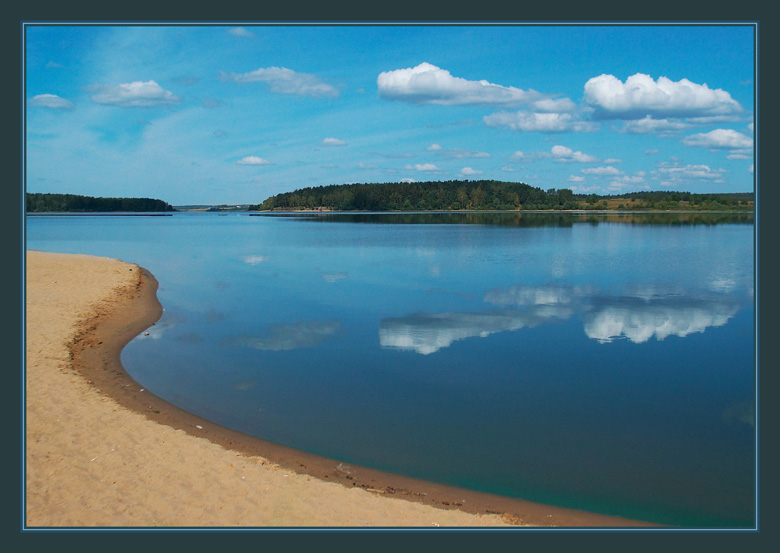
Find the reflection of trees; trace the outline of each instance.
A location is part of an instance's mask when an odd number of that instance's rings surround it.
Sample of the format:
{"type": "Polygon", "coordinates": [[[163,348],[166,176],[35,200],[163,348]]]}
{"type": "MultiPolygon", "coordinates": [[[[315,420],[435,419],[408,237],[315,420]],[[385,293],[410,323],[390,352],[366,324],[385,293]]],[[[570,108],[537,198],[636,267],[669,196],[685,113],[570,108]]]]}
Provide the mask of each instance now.
{"type": "Polygon", "coordinates": [[[621,223],[636,225],[682,225],[753,224],[753,213],[616,213],[586,213],[480,212],[426,212],[408,213],[404,212],[360,213],[328,212],[306,213],[278,213],[250,214],[254,216],[277,217],[291,217],[313,222],[332,223],[416,224],[477,224],[518,227],[570,227],[576,224],[621,223]]]}

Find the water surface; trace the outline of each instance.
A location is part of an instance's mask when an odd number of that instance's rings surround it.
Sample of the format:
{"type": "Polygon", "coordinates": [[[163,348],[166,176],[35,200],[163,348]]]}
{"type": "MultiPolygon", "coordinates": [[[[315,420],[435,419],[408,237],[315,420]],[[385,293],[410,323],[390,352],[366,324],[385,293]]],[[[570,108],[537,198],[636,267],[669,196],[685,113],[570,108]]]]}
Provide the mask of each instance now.
{"type": "Polygon", "coordinates": [[[159,396],[215,422],[278,443],[352,463],[443,483],[573,508],[687,527],[753,525],[755,475],[753,253],[753,223],[750,215],[368,214],[335,214],[305,217],[174,213],[172,217],[27,217],[27,248],[115,257],[147,267],[160,281],[158,296],[166,311],[158,323],[124,349],[121,360],[133,378],[159,396]]]}

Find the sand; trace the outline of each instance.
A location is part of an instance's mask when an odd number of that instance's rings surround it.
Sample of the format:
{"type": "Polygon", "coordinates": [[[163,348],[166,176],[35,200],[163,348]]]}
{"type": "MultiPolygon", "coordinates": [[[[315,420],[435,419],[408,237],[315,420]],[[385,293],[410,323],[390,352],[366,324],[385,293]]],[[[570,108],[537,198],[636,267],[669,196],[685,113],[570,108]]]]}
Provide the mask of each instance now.
{"type": "Polygon", "coordinates": [[[119,351],[128,340],[154,323],[161,314],[154,277],[138,266],[113,259],[29,251],[26,255],[25,527],[419,527],[506,527],[555,525],[578,526],[635,526],[641,523],[564,510],[400,478],[289,450],[232,432],[181,411],[150,394],[127,376],[119,362],[119,351]]]}

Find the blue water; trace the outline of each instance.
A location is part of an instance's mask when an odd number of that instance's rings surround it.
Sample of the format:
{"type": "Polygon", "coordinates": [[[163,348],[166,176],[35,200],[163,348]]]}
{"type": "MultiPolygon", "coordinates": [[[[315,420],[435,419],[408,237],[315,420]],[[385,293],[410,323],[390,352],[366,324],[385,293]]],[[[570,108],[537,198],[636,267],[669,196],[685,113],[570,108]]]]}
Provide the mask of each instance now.
{"type": "Polygon", "coordinates": [[[387,215],[292,217],[176,213],[171,217],[37,216],[27,217],[27,249],[108,256],[140,264],[157,276],[164,314],[159,322],[124,348],[122,360],[129,373],[141,384],[172,403],[218,423],[278,443],[352,463],[457,486],[568,507],[686,527],[754,526],[755,482],[753,231],[752,217],[692,216],[422,215],[387,215]]]}

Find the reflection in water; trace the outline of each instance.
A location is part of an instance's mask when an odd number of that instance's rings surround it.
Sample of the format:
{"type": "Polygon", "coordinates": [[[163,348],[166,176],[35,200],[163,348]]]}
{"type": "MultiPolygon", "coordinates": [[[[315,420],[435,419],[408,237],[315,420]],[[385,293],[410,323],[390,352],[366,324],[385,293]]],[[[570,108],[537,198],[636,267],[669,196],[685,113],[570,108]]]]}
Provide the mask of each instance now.
{"type": "Polygon", "coordinates": [[[539,286],[517,286],[486,291],[482,300],[493,305],[517,307],[521,308],[500,311],[469,313],[420,313],[398,318],[388,318],[380,321],[379,334],[381,346],[413,351],[426,355],[450,346],[455,341],[475,337],[485,337],[498,332],[511,331],[569,318],[576,313],[581,313],[586,336],[607,344],[618,338],[626,338],[635,343],[643,343],[654,337],[660,341],[671,335],[680,337],[703,332],[708,328],[722,326],[739,310],[739,302],[734,298],[717,295],[701,298],[685,298],[678,294],[673,296],[660,294],[658,289],[638,290],[631,294],[620,296],[602,296],[590,286],[543,285],[539,286]]]}
{"type": "Polygon", "coordinates": [[[246,263],[250,265],[256,265],[261,263],[267,260],[267,256],[257,255],[248,255],[241,258],[246,263]]]}
{"type": "Polygon", "coordinates": [[[544,286],[519,286],[503,289],[493,289],[486,292],[483,298],[486,302],[496,305],[515,305],[519,306],[542,305],[551,305],[572,304],[576,298],[588,294],[585,289],[561,285],[546,285],[544,286]]]}
{"type": "Polygon", "coordinates": [[[752,398],[733,405],[724,410],[722,416],[724,421],[728,422],[735,421],[750,425],[751,426],[755,426],[755,400],[752,398]]]}
{"type": "Polygon", "coordinates": [[[348,276],[346,272],[338,272],[336,273],[326,273],[322,274],[323,279],[327,282],[332,283],[344,279],[348,276]]]}
{"type": "Polygon", "coordinates": [[[754,217],[752,212],[722,212],[656,213],[616,212],[603,213],[571,212],[552,212],[544,213],[510,212],[320,212],[313,213],[295,212],[274,212],[250,213],[249,216],[276,218],[292,218],[304,221],[328,223],[410,224],[481,224],[497,226],[528,227],[569,227],[576,224],[620,223],[638,225],[673,225],[677,226],[731,224],[753,224],[754,217]]]}
{"type": "Polygon", "coordinates": [[[312,347],[331,337],[334,337],[342,333],[342,324],[336,320],[317,320],[313,321],[302,321],[291,324],[280,324],[268,326],[266,337],[238,336],[223,340],[222,344],[226,346],[243,346],[261,350],[278,351],[312,347]]]}
{"type": "Polygon", "coordinates": [[[738,304],[732,300],[724,299],[720,301],[707,300],[659,298],[648,300],[633,297],[599,298],[593,310],[583,315],[586,336],[607,344],[614,339],[624,337],[635,343],[643,343],[654,337],[658,340],[662,340],[671,335],[684,337],[690,334],[704,332],[706,328],[722,326],[738,311],[738,304]]]}
{"type": "Polygon", "coordinates": [[[172,315],[166,312],[161,319],[135,338],[139,340],[149,338],[156,340],[160,339],[166,331],[188,320],[184,317],[179,315],[172,315]]]}
{"type": "Polygon", "coordinates": [[[565,319],[571,316],[573,312],[569,308],[553,306],[541,306],[537,309],[526,311],[513,311],[478,313],[413,314],[405,317],[384,319],[380,321],[379,330],[380,345],[384,347],[411,350],[424,355],[430,354],[449,346],[455,341],[473,337],[483,337],[500,332],[517,330],[524,327],[532,327],[554,318],[565,319]]]}

